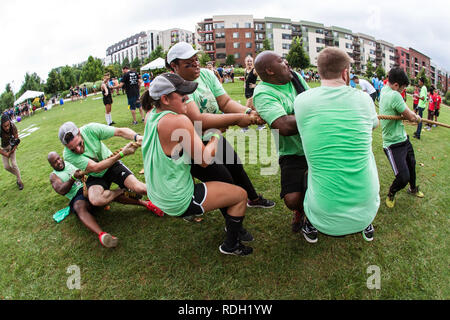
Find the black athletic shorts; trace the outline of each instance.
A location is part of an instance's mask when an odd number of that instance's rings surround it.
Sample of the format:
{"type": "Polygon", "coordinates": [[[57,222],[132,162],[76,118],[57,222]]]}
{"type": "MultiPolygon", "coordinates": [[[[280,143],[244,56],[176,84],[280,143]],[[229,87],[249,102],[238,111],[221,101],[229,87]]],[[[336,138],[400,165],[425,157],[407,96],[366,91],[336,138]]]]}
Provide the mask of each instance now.
{"type": "Polygon", "coordinates": [[[79,201],[80,200],[86,201],[89,205],[89,201],[85,196],[84,198],[83,192],[83,188],[80,188],[76,194],[72,199],[69,204],[70,210],[71,212],[76,213],[73,206],[74,206],[75,202],[79,201]]]}
{"type": "Polygon", "coordinates": [[[105,97],[104,95],[103,100],[103,104],[105,105],[109,105],[107,104],[111,105],[113,102],[113,100],[111,96],[112,95],[108,95],[108,96],[105,97]]]}
{"type": "Polygon", "coordinates": [[[435,115],[435,111],[433,110],[428,109],[428,115],[432,117],[433,116],[435,115]]]}
{"type": "Polygon", "coordinates": [[[194,184],[194,193],[190,204],[186,211],[181,215],[181,217],[185,217],[195,215],[200,215],[204,213],[203,204],[206,199],[207,193],[207,188],[205,184],[205,183],[194,184]]]}
{"type": "Polygon", "coordinates": [[[286,194],[300,192],[305,193],[307,186],[307,175],[308,167],[307,162],[305,156],[291,155],[281,156],[279,159],[279,163],[281,171],[281,187],[280,198],[283,199],[286,194]]]}
{"type": "Polygon", "coordinates": [[[440,109],[435,109],[434,114],[434,116],[438,117],[439,115],[439,113],[440,109]]]}
{"type": "Polygon", "coordinates": [[[117,161],[112,167],[107,170],[103,177],[99,177],[89,176],[86,182],[87,188],[89,188],[94,185],[98,185],[102,186],[105,190],[109,190],[112,183],[116,183],[120,188],[126,188],[124,182],[128,176],[133,175],[133,174],[121,161],[117,161]]]}

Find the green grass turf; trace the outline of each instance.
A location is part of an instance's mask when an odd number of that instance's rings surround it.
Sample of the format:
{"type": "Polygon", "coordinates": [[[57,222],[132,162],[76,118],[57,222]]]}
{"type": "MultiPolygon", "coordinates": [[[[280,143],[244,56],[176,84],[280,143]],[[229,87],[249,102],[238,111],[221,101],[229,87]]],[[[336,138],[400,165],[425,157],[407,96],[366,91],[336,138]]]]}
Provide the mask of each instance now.
{"type": "MultiPolygon", "coordinates": [[[[413,198],[404,190],[398,193],[396,207],[390,210],[384,204],[385,196],[394,176],[381,146],[381,129],[374,131],[373,148],[379,171],[382,203],[374,223],[376,233],[373,243],[366,243],[359,234],[337,239],[320,235],[316,245],[309,245],[300,234],[290,232],[291,213],[279,198],[280,175],[260,176],[260,165],[246,164],[246,169],[258,192],[278,203],[273,209],[248,209],[245,225],[255,237],[253,255],[246,257],[224,256],[217,250],[225,236],[223,219],[219,211],[208,213],[203,222],[194,224],[170,217],[160,218],[142,208],[113,203],[110,211],[100,212],[97,217],[99,224],[107,231],[119,238],[119,246],[112,250],[101,247],[96,237],[72,214],[58,225],[52,219],[53,213],[67,205],[69,201],[54,192],[49,182],[50,167],[46,158],[49,151],[63,149],[57,137],[59,126],[70,119],[80,126],[89,122],[105,123],[103,100],[90,97],[86,101],[69,103],[46,112],[41,111],[17,124],[21,132],[33,124],[39,129],[23,139],[16,155],[26,188],[22,192],[16,188],[14,176],[0,169],[0,299],[446,299],[450,298],[449,281],[449,180],[450,130],[436,127],[431,132],[425,131],[421,141],[412,140],[416,154],[418,183],[425,195],[424,199],[413,198]],[[366,285],[367,269],[371,264],[381,268],[381,290],[369,290],[366,285]],[[66,268],[75,264],[81,269],[81,290],[69,290],[66,284],[69,275],[66,268]]],[[[142,134],[144,125],[131,126],[131,115],[127,109],[125,96],[114,97],[113,119],[118,127],[129,126],[142,134]]],[[[245,103],[242,81],[223,85],[231,97],[245,103]]],[[[142,167],[142,154],[138,153],[123,160],[142,182],[145,178],[137,173],[142,167]]],[[[105,143],[113,151],[127,143],[122,138],[112,138],[105,143]]],[[[450,110],[443,105],[439,121],[450,123],[450,110]]],[[[415,126],[406,125],[407,133],[412,136],[415,126]]]]}

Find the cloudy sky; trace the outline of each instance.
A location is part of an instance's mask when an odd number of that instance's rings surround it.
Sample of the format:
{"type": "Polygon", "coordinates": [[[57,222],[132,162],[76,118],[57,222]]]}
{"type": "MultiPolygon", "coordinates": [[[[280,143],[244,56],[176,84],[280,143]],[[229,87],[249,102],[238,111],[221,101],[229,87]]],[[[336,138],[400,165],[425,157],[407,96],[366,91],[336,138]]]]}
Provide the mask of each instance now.
{"type": "Polygon", "coordinates": [[[26,72],[35,72],[46,81],[48,73],[52,68],[65,65],[72,65],[86,60],[89,55],[104,59],[106,47],[141,31],[152,29],[162,30],[177,27],[194,31],[196,23],[213,15],[232,14],[251,14],[256,18],[273,17],[290,18],[295,21],[306,20],[347,28],[355,32],[365,33],[400,46],[412,47],[432,58],[435,63],[450,71],[450,2],[443,0],[383,0],[371,1],[349,0],[296,0],[290,1],[258,0],[254,1],[228,0],[187,1],[183,0],[165,0],[161,1],[147,0],[110,1],[96,0],[60,1],[50,0],[28,1],[0,1],[0,33],[3,44],[0,56],[2,71],[0,82],[0,93],[4,91],[6,84],[11,82],[15,91],[19,90],[26,72]]]}

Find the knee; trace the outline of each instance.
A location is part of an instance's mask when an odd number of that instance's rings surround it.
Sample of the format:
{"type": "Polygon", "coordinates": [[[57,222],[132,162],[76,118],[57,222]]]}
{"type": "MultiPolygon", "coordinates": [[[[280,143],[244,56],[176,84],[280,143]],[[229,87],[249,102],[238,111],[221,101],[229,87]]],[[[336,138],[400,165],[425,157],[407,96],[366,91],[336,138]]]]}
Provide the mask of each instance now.
{"type": "Polygon", "coordinates": [[[73,206],[74,211],[77,213],[80,218],[81,219],[87,215],[85,214],[89,214],[87,210],[87,205],[86,201],[80,200],[78,201],[76,201],[73,206]]]}
{"type": "Polygon", "coordinates": [[[298,210],[303,208],[303,194],[299,192],[295,192],[297,193],[290,193],[285,195],[284,198],[285,205],[291,210],[298,210]]]}
{"type": "Polygon", "coordinates": [[[409,172],[402,172],[397,175],[397,180],[399,184],[403,187],[407,185],[409,183],[410,177],[409,172]]]}

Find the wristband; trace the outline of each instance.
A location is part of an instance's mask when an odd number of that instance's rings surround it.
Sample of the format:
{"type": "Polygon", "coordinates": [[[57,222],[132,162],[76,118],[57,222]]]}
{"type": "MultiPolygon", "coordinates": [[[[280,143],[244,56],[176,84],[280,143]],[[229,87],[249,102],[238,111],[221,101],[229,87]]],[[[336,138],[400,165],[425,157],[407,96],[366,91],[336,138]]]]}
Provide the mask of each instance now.
{"type": "Polygon", "coordinates": [[[75,182],[77,180],[73,174],[71,177],[75,182]]]}
{"type": "Polygon", "coordinates": [[[244,112],[247,114],[249,114],[253,111],[252,110],[251,108],[246,108],[248,109],[244,112]]]}
{"type": "Polygon", "coordinates": [[[211,138],[214,137],[216,137],[218,141],[219,139],[220,141],[220,135],[217,133],[213,133],[215,134],[212,134],[211,138]]]}
{"type": "Polygon", "coordinates": [[[137,142],[137,138],[138,134],[135,134],[134,139],[135,142],[137,142]]]}
{"type": "Polygon", "coordinates": [[[120,150],[119,154],[122,159],[124,157],[124,153],[121,151],[120,150]]]}

